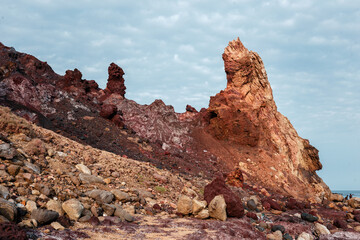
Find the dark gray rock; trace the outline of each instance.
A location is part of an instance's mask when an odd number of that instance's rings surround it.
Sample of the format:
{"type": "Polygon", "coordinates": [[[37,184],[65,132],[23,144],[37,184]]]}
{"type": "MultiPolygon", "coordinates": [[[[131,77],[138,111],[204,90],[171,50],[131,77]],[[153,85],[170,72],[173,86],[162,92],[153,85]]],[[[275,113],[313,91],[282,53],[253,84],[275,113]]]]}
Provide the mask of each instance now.
{"type": "Polygon", "coordinates": [[[41,209],[34,209],[31,214],[31,218],[35,219],[38,223],[42,225],[52,223],[50,222],[56,221],[56,220],[59,216],[60,215],[56,212],[51,210],[41,209]]]}
{"type": "Polygon", "coordinates": [[[317,221],[318,219],[318,217],[312,215],[307,213],[301,213],[301,218],[306,221],[313,222],[317,221]]]}
{"type": "Polygon", "coordinates": [[[274,225],[271,227],[271,231],[273,232],[277,232],[275,231],[280,230],[284,235],[285,229],[285,227],[281,225],[274,225]]]}
{"type": "Polygon", "coordinates": [[[252,199],[251,199],[247,201],[247,206],[249,210],[256,210],[257,208],[257,206],[254,200],[252,199]]]}

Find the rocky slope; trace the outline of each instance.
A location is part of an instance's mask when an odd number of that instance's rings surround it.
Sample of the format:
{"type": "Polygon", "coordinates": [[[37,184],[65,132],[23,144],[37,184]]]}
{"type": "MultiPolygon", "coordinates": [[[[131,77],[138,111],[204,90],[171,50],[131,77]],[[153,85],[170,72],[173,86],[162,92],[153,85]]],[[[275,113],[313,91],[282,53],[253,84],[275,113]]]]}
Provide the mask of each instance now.
{"type": "Polygon", "coordinates": [[[144,163],[78,143],[46,129],[34,125],[10,112],[8,108],[0,107],[0,239],[141,239],[300,239],[360,239],[360,221],[360,199],[354,198],[347,200],[339,195],[333,194],[320,205],[300,201],[258,188],[250,182],[244,182],[241,171],[237,170],[224,179],[220,176],[210,183],[205,179],[188,175],[184,178],[173,172],[155,167],[150,163],[144,163]]]}
{"type": "Polygon", "coordinates": [[[223,55],[228,83],[226,89],[210,99],[209,108],[198,112],[189,105],[185,113],[175,113],[173,107],[165,105],[160,99],[149,105],[142,105],[125,98],[124,71],[113,62],[108,68],[109,76],[106,90],[99,89],[95,81],[84,80],[79,70],[68,70],[64,76],[56,74],[46,62],[42,62],[32,56],[18,52],[11,48],[0,45],[0,104],[9,107],[19,115],[46,128],[56,131],[79,142],[88,144],[94,147],[155,164],[158,168],[164,168],[184,174],[196,175],[211,178],[217,174],[227,173],[239,168],[243,171],[245,179],[268,189],[303,200],[310,198],[313,202],[319,202],[330,193],[328,188],[314,171],[321,169],[318,152],[308,141],[299,137],[289,120],[277,111],[263,63],[257,53],[248,51],[238,39],[229,43],[223,55]]]}

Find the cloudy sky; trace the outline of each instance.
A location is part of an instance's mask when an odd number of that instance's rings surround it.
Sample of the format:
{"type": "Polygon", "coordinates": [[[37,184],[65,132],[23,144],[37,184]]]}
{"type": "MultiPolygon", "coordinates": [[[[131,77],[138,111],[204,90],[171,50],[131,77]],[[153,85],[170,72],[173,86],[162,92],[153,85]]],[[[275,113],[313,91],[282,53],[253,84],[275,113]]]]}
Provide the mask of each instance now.
{"type": "Polygon", "coordinates": [[[347,0],[304,0],[300,1],[276,0],[269,1],[249,0],[225,0],[221,1],[187,0],[118,1],[114,0],[92,1],[88,0],[66,1],[36,0],[3,0],[0,9],[0,42],[19,51],[29,53],[50,64],[57,73],[62,74],[68,69],[78,68],[83,74],[83,78],[96,80],[103,89],[106,84],[108,65],[114,61],[124,69],[128,98],[143,104],[150,104],[154,99],[161,98],[167,104],[172,104],[177,112],[183,112],[187,103],[199,109],[208,106],[209,98],[227,86],[221,55],[228,42],[239,36],[248,49],[258,52],[264,62],[279,111],[289,118],[301,136],[309,139],[312,144],[320,150],[320,157],[324,167],[319,174],[332,189],[360,189],[360,2],[347,0]]]}

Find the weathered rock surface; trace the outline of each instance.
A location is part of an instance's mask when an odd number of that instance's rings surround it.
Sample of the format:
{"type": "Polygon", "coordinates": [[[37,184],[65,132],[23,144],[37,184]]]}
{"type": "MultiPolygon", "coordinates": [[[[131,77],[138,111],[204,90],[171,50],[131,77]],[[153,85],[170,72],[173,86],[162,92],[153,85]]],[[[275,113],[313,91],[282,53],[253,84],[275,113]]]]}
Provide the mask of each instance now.
{"type": "Polygon", "coordinates": [[[181,195],[179,198],[177,205],[178,212],[185,215],[192,213],[193,205],[192,199],[189,197],[185,195],[181,195]]]}
{"type": "Polygon", "coordinates": [[[208,210],[209,212],[210,217],[221,220],[222,221],[226,221],[227,217],[226,210],[227,206],[224,198],[222,195],[218,195],[214,197],[209,204],[208,210]]]}
{"type": "Polygon", "coordinates": [[[63,211],[64,210],[69,217],[70,219],[74,220],[78,220],[80,217],[84,209],[84,208],[81,202],[75,199],[71,199],[66,201],[62,204],[63,211]]]}
{"type": "Polygon", "coordinates": [[[56,212],[51,210],[41,209],[34,209],[31,213],[31,218],[35,219],[39,224],[47,224],[52,222],[56,220],[59,216],[60,215],[56,212]]]}
{"type": "Polygon", "coordinates": [[[205,185],[204,194],[204,198],[207,202],[209,205],[212,200],[216,196],[221,194],[224,198],[226,203],[227,208],[226,209],[227,215],[230,217],[240,217],[244,216],[244,210],[241,199],[235,194],[230,190],[230,189],[225,183],[224,179],[218,178],[216,178],[216,179],[206,186],[205,185]]]}
{"type": "Polygon", "coordinates": [[[348,204],[352,207],[358,209],[360,209],[360,198],[358,197],[352,197],[352,198],[348,200],[348,204]]]}
{"type": "Polygon", "coordinates": [[[4,216],[4,217],[10,221],[14,221],[16,219],[17,215],[17,210],[16,205],[4,199],[0,198],[0,215],[4,216]]]}

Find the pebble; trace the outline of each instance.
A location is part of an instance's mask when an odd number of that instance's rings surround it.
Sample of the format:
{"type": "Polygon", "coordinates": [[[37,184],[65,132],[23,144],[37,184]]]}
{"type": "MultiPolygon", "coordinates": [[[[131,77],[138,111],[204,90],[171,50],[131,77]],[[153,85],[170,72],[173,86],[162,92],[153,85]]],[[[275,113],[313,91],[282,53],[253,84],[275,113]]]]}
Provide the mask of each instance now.
{"type": "Polygon", "coordinates": [[[100,178],[96,176],[83,173],[80,173],[79,176],[79,178],[83,184],[86,183],[90,184],[94,183],[98,183],[105,184],[105,182],[100,178]]]}
{"type": "Polygon", "coordinates": [[[5,198],[3,199],[8,199],[10,194],[8,188],[2,185],[0,185],[0,197],[5,198]]]}
{"type": "Polygon", "coordinates": [[[63,230],[66,228],[63,226],[58,222],[52,222],[50,225],[56,230],[63,230]]]}
{"type": "Polygon", "coordinates": [[[114,194],[110,192],[103,190],[96,189],[89,191],[85,193],[88,196],[94,199],[99,203],[101,204],[106,203],[110,203],[112,202],[114,198],[114,194]]]}
{"type": "Polygon", "coordinates": [[[85,174],[91,175],[92,174],[90,169],[86,166],[83,164],[77,164],[75,167],[80,171],[85,174]]]}
{"type": "Polygon", "coordinates": [[[115,198],[121,202],[127,202],[131,200],[129,199],[131,199],[129,194],[117,189],[115,189],[111,190],[111,193],[114,194],[115,198]]]}

